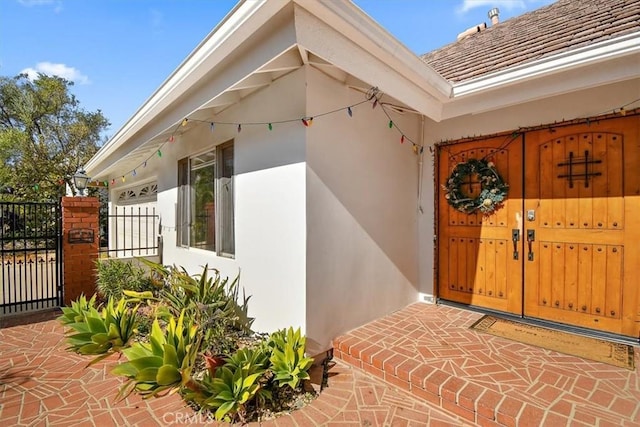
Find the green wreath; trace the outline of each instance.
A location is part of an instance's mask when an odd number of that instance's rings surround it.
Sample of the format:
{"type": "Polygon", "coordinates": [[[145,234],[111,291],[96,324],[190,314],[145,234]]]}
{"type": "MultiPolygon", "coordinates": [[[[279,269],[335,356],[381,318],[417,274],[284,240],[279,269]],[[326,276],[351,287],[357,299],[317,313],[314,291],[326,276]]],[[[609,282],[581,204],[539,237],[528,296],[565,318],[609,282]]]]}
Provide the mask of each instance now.
{"type": "Polygon", "coordinates": [[[505,200],[509,186],[504,181],[495,168],[494,164],[483,159],[470,159],[465,162],[459,163],[455,166],[445,185],[443,185],[446,201],[455,209],[464,213],[470,214],[479,209],[482,213],[486,215],[492,214],[500,205],[505,200]],[[469,179],[476,174],[481,185],[481,192],[477,197],[473,198],[463,192],[461,186],[469,179]]]}

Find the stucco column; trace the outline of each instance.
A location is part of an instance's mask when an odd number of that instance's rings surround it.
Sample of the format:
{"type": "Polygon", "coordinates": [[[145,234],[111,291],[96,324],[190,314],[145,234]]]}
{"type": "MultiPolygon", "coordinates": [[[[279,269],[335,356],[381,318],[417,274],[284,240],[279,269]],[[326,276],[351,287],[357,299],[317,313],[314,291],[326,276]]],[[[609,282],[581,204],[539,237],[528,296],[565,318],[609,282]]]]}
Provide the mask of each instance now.
{"type": "Polygon", "coordinates": [[[62,216],[64,275],[64,304],[68,305],[83,293],[89,297],[94,294],[95,290],[96,275],[95,264],[98,257],[99,231],[99,200],[94,197],[62,197],[62,216]]]}

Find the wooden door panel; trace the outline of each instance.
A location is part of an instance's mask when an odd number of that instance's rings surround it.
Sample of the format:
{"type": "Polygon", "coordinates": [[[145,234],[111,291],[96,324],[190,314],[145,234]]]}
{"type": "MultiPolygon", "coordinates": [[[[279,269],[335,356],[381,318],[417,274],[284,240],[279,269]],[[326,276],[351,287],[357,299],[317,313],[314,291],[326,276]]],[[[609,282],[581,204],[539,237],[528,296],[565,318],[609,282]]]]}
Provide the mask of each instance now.
{"type": "Polygon", "coordinates": [[[539,252],[530,260],[524,261],[524,315],[552,321],[635,337],[639,337],[640,319],[637,283],[640,254],[637,243],[640,232],[640,181],[637,170],[640,166],[639,119],[635,116],[547,130],[527,133],[525,137],[525,210],[533,210],[537,213],[534,221],[525,221],[524,229],[535,230],[537,242],[532,246],[539,252]]]}
{"type": "MultiPolygon", "coordinates": [[[[565,228],[566,210],[565,212],[566,198],[566,185],[563,179],[558,178],[553,166],[564,163],[566,159],[565,154],[565,138],[555,138],[555,141],[547,141],[551,144],[552,150],[552,156],[551,163],[540,163],[540,170],[549,169],[550,173],[546,174],[551,176],[551,181],[538,184],[543,187],[549,185],[552,189],[551,199],[547,199],[551,206],[551,211],[550,226],[553,228],[565,228]]],[[[528,193],[527,197],[532,197],[528,193]]]]}
{"type": "MultiPolygon", "coordinates": [[[[605,223],[607,228],[612,229],[620,230],[624,228],[624,208],[625,198],[623,192],[623,173],[619,173],[624,170],[622,159],[624,141],[622,135],[612,134],[607,134],[607,151],[606,162],[608,163],[607,174],[607,220],[605,223]]],[[[637,168],[634,172],[637,174],[637,168]]],[[[638,168],[640,165],[634,167],[638,168]]]]}
{"type": "MultiPolygon", "coordinates": [[[[570,229],[578,228],[579,216],[579,194],[580,188],[586,187],[578,181],[572,181],[571,185],[567,185],[566,179],[557,179],[553,182],[562,188],[563,192],[560,197],[564,203],[564,226],[559,227],[570,229]]],[[[565,138],[561,148],[565,148],[560,160],[567,159],[572,155],[578,158],[582,158],[584,153],[579,150],[579,135],[571,135],[565,138]]],[[[574,175],[581,172],[575,170],[579,165],[571,167],[571,171],[574,175]]],[[[568,172],[567,168],[556,168],[564,174],[568,172]]],[[[554,164],[549,166],[554,166],[554,164]]]]}
{"type": "Polygon", "coordinates": [[[577,296],[578,274],[579,245],[574,243],[569,244],[564,244],[564,256],[563,260],[565,265],[564,274],[564,290],[562,302],[563,303],[562,308],[566,310],[572,310],[577,309],[577,296]]]}
{"type": "Polygon", "coordinates": [[[593,275],[592,265],[594,265],[593,252],[593,245],[587,244],[578,244],[578,272],[579,276],[577,298],[577,308],[582,312],[591,312],[593,305],[592,299],[593,275]]]}
{"type": "MultiPolygon", "coordinates": [[[[466,214],[451,208],[444,197],[444,191],[439,190],[438,237],[438,296],[447,300],[515,313],[521,313],[522,286],[520,261],[513,259],[513,245],[511,239],[511,229],[519,227],[518,217],[521,213],[522,193],[522,138],[509,136],[459,144],[438,148],[438,178],[440,183],[445,183],[455,165],[471,158],[479,159],[484,158],[494,163],[501,176],[510,185],[507,202],[494,214],[485,216],[480,213],[466,214]]],[[[466,183],[464,190],[469,195],[479,194],[481,190],[480,183],[466,183]]],[[[517,251],[522,254],[522,241],[518,241],[517,251]]]]}
{"type": "MultiPolygon", "coordinates": [[[[585,229],[593,227],[593,205],[594,185],[585,186],[583,185],[578,185],[578,228],[585,229]]],[[[593,133],[584,133],[579,136],[579,145],[578,150],[580,153],[584,153],[589,150],[594,153],[593,137],[593,133]]]]}

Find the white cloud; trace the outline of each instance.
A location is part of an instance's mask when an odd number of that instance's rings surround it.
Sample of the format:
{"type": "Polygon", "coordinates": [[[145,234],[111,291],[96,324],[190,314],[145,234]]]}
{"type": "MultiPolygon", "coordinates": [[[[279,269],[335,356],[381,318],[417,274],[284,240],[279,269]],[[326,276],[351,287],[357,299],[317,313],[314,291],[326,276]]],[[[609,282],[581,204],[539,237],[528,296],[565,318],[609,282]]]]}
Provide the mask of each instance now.
{"type": "Polygon", "coordinates": [[[54,12],[59,13],[62,9],[62,0],[18,0],[18,2],[24,6],[31,7],[54,5],[55,5],[54,12]]]}
{"type": "Polygon", "coordinates": [[[486,7],[488,10],[494,7],[506,10],[526,9],[527,3],[531,4],[540,3],[540,1],[530,0],[463,0],[462,5],[457,10],[458,13],[465,13],[472,9],[480,7],[486,7]]]}
{"type": "Polygon", "coordinates": [[[19,3],[23,5],[31,7],[32,6],[38,6],[51,4],[55,3],[56,0],[18,0],[19,3]]]}
{"type": "Polygon", "coordinates": [[[31,80],[32,79],[36,78],[38,73],[42,73],[48,75],[55,75],[74,82],[78,84],[89,84],[90,82],[89,78],[74,67],[70,67],[64,64],[47,62],[38,62],[34,68],[30,67],[23,70],[20,72],[27,74],[31,80]]]}

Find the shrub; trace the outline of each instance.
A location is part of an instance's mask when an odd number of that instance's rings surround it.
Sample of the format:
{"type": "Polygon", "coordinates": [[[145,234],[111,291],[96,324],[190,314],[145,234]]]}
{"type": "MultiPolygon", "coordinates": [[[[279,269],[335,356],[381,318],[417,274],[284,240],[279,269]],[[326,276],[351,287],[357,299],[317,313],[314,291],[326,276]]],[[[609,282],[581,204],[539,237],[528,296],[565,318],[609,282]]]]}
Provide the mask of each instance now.
{"type": "Polygon", "coordinates": [[[123,297],[123,290],[130,290],[139,292],[150,291],[156,289],[149,273],[143,268],[134,264],[130,261],[125,261],[117,259],[111,259],[107,260],[96,260],[97,274],[97,278],[96,282],[98,294],[105,300],[111,298],[118,300],[123,297]]]}
{"type": "Polygon", "coordinates": [[[163,282],[160,299],[166,302],[170,312],[176,317],[182,310],[200,326],[204,334],[203,346],[214,354],[229,354],[237,349],[236,341],[239,336],[252,335],[251,326],[254,320],[248,316],[248,302],[250,298],[243,295],[242,302],[239,304],[239,275],[230,284],[227,278],[222,279],[217,269],[211,269],[205,264],[201,273],[191,277],[184,268],[168,267],[146,260],[141,259],[163,282]]]}
{"type": "Polygon", "coordinates": [[[111,373],[127,378],[117,395],[121,399],[132,393],[140,394],[144,398],[161,396],[173,391],[180,391],[186,401],[204,411],[211,411],[218,420],[248,422],[279,411],[297,408],[303,395],[300,382],[309,378],[308,372],[313,360],[305,355],[305,339],[300,330],[291,328],[268,335],[253,333],[251,327],[254,319],[248,316],[248,297],[239,295],[239,276],[232,283],[220,277],[219,271],[205,266],[200,274],[191,277],[184,268],[167,267],[141,259],[152,270],[149,275],[141,268],[119,260],[112,260],[99,266],[99,288],[102,295],[109,296],[103,309],[96,305],[96,294],[88,300],[84,295],[64,309],[59,321],[70,330],[66,331],[70,349],[81,354],[98,355],[91,363],[117,352],[124,354],[126,361],[117,365],[111,373]],[[116,305],[114,295],[124,295],[116,305]]]}

